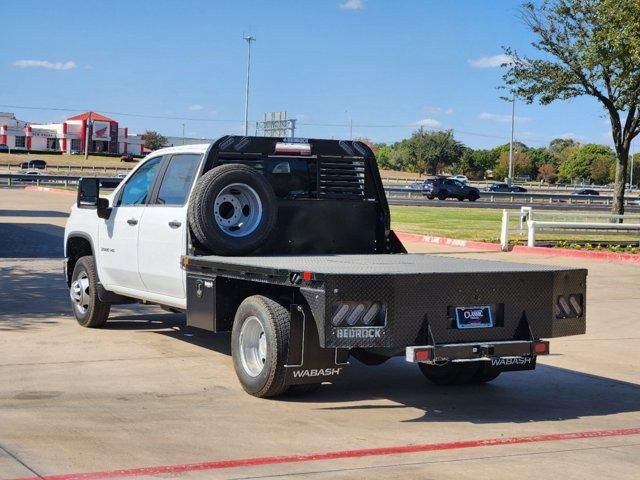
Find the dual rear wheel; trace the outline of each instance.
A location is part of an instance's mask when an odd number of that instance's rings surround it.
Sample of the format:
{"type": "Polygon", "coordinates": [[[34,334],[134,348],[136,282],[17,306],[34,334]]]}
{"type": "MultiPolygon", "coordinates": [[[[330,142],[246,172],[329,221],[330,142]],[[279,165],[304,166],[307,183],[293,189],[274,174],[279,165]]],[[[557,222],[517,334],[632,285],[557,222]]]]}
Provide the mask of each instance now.
{"type": "Polygon", "coordinates": [[[290,314],[286,308],[274,300],[261,295],[255,295],[245,299],[237,309],[232,330],[232,356],[235,372],[244,390],[251,395],[258,397],[273,397],[285,394],[290,395],[301,395],[315,391],[320,387],[320,383],[290,385],[286,383],[286,359],[289,346],[290,314]]]}

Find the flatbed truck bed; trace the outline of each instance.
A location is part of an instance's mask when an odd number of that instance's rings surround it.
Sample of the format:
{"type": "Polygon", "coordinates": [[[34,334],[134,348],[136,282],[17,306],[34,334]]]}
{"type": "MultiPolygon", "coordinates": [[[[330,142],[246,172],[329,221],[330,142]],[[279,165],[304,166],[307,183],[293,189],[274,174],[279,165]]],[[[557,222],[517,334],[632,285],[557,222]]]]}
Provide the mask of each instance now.
{"type": "MultiPolygon", "coordinates": [[[[355,255],[286,255],[235,257],[209,255],[182,257],[187,274],[188,307],[187,320],[189,325],[216,331],[230,329],[237,304],[249,295],[271,296],[291,306],[291,345],[301,345],[291,349],[287,363],[293,370],[330,372],[343,371],[350,354],[370,359],[379,359],[402,355],[409,361],[429,363],[487,361],[501,365],[501,371],[533,369],[537,355],[548,353],[549,343],[542,339],[585,333],[584,293],[587,273],[584,269],[469,259],[429,254],[359,254],[355,255]],[[574,303],[576,308],[563,312],[560,303],[574,303]]],[[[331,374],[321,380],[332,380],[331,374]]]]}

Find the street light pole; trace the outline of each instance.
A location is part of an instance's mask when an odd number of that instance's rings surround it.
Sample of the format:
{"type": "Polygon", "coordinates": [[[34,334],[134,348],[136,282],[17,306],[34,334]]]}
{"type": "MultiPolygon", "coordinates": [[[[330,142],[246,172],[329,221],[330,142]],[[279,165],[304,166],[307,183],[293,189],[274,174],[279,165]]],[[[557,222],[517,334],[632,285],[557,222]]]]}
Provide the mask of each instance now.
{"type": "Polygon", "coordinates": [[[512,98],[512,105],[511,128],[511,136],[509,152],[509,163],[507,183],[510,187],[512,183],[513,173],[513,153],[514,131],[515,107],[515,92],[512,98]]]}
{"type": "Polygon", "coordinates": [[[182,123],[182,145],[186,144],[185,143],[185,123],[182,123]]]}
{"type": "Polygon", "coordinates": [[[85,146],[84,159],[87,160],[88,158],[88,150],[89,142],[91,141],[90,136],[92,132],[92,121],[91,112],[89,112],[88,119],[86,126],[85,137],[85,146]]]}
{"type": "Polygon", "coordinates": [[[245,104],[244,127],[244,135],[247,136],[248,134],[248,120],[249,98],[250,74],[251,52],[251,43],[257,39],[249,35],[244,37],[244,39],[248,45],[247,69],[246,88],[245,104]]]}

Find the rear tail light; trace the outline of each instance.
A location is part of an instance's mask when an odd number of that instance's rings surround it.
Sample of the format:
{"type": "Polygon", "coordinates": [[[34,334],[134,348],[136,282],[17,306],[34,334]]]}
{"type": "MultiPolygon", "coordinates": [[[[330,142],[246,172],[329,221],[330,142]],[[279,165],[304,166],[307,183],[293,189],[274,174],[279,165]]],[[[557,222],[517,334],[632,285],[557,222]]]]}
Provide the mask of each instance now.
{"type": "Polygon", "coordinates": [[[406,361],[413,363],[425,363],[433,360],[433,347],[429,346],[411,346],[406,348],[405,353],[405,357],[406,361]]]}
{"type": "Polygon", "coordinates": [[[545,341],[538,341],[534,343],[534,347],[533,349],[535,354],[538,355],[544,355],[549,354],[549,342],[545,341]]]}

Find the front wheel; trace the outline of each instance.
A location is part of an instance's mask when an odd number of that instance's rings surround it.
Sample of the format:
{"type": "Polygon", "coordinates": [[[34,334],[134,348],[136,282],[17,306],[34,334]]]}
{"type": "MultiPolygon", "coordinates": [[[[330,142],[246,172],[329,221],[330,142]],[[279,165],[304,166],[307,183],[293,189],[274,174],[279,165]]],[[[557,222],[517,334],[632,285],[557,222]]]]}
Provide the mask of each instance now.
{"type": "Polygon", "coordinates": [[[243,388],[247,393],[260,398],[277,396],[285,393],[288,387],[285,382],[286,373],[284,367],[288,350],[290,326],[290,314],[282,305],[271,299],[260,295],[255,295],[245,299],[238,308],[235,317],[232,330],[232,356],[235,370],[238,378],[243,388]]]}
{"type": "Polygon", "coordinates": [[[72,275],[70,289],[70,294],[72,309],[75,317],[77,321],[81,326],[89,328],[98,328],[103,326],[107,321],[110,311],[110,304],[100,300],[97,293],[97,287],[98,280],[93,256],[84,256],[77,260],[72,275]]]}
{"type": "Polygon", "coordinates": [[[440,200],[446,200],[447,196],[447,192],[445,191],[438,193],[437,198],[440,200]]]}
{"type": "Polygon", "coordinates": [[[435,198],[433,195],[427,195],[427,199],[432,200],[435,198]]]}

